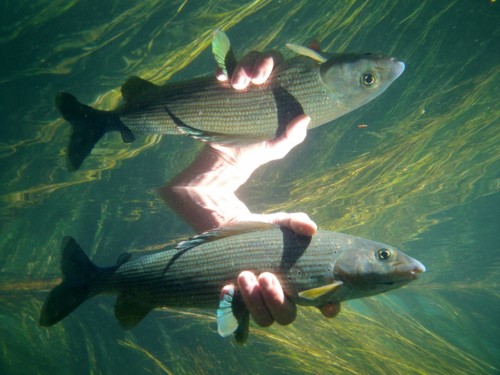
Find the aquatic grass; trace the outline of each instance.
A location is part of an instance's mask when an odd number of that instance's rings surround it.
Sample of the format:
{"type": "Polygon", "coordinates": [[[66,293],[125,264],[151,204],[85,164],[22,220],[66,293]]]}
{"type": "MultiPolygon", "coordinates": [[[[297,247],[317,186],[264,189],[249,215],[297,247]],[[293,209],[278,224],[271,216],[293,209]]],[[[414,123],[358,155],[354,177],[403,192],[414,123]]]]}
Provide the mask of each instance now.
{"type": "Polygon", "coordinates": [[[148,351],[129,340],[121,340],[117,342],[123,346],[136,350],[142,353],[147,357],[154,361],[155,365],[156,365],[165,373],[171,375],[173,374],[165,365],[152,354],[148,351]]]}
{"type": "MultiPolygon", "coordinates": [[[[182,44],[182,40],[178,40],[179,47],[164,51],[160,55],[153,56],[146,54],[149,58],[148,63],[144,63],[142,70],[137,70],[137,66],[128,62],[126,70],[122,72],[123,76],[137,75],[156,83],[167,81],[172,75],[186,67],[203,51],[210,45],[212,32],[217,28],[230,28],[240,21],[256,12],[270,1],[255,1],[253,4],[237,7],[221,15],[214,15],[208,11],[213,6],[212,2],[207,2],[205,12],[203,7],[199,8],[195,13],[194,19],[199,18],[205,21],[212,19],[211,26],[203,25],[204,32],[187,44],[182,44]]],[[[40,203],[43,198],[57,190],[62,189],[77,183],[86,183],[101,179],[102,172],[118,167],[121,161],[135,157],[139,154],[157,145],[162,137],[157,135],[149,135],[142,138],[131,147],[118,147],[116,142],[103,139],[92,153],[98,156],[98,160],[90,160],[88,169],[72,176],[72,181],[56,182],[28,188],[18,191],[11,191],[1,195],[0,199],[5,203],[23,207],[27,205],[40,203]]],[[[98,52],[107,45],[122,37],[126,33],[138,29],[139,22],[143,22],[143,16],[145,12],[153,12],[163,2],[142,2],[127,10],[118,17],[114,18],[111,24],[107,25],[99,32],[92,32],[84,36],[81,43],[86,48],[82,54],[74,57],[69,62],[63,62],[64,66],[85,60],[92,54],[98,52]],[[115,34],[117,28],[126,22],[128,28],[115,34]],[[91,40],[96,44],[91,47],[91,40]]],[[[15,144],[0,146],[0,155],[7,157],[12,156],[16,150],[40,143],[44,144],[53,139],[55,130],[64,122],[59,119],[51,123],[44,125],[44,132],[51,128],[51,136],[38,136],[30,140],[22,140],[15,144]]],[[[116,108],[120,100],[119,88],[114,88],[106,93],[102,93],[96,101],[90,104],[102,109],[116,108]]],[[[39,74],[47,74],[51,71],[41,71],[39,66],[32,69],[39,74]]],[[[69,47],[69,43],[65,48],[61,45],[54,49],[60,52],[69,47]]],[[[185,2],[179,6],[177,14],[184,8],[185,2]]],[[[13,186],[18,186],[19,182],[12,178],[13,186]]],[[[199,149],[202,145],[196,144],[193,150],[199,149]]],[[[70,73],[56,68],[59,73],[70,73]]],[[[72,38],[71,49],[76,47],[72,38]]],[[[61,152],[60,161],[64,161],[64,157],[61,152]]],[[[58,179],[60,174],[59,170],[56,175],[58,179]]],[[[169,21],[163,27],[168,27],[169,21]]],[[[143,61],[137,61],[137,65],[143,61]]],[[[165,28],[160,31],[165,32],[165,28]]]]}
{"type": "Polygon", "coordinates": [[[500,372],[496,348],[499,266],[492,249],[485,249],[478,227],[495,227],[495,205],[489,214],[474,208],[486,198],[499,196],[499,167],[498,52],[495,45],[499,31],[482,28],[497,9],[455,1],[409,3],[352,1],[323,3],[254,1],[245,4],[212,0],[197,8],[187,1],[116,4],[104,18],[73,26],[75,15],[86,10],[83,2],[38,1],[29,6],[11,3],[6,7],[31,16],[5,23],[0,43],[5,56],[21,54],[15,65],[1,71],[4,124],[0,152],[2,162],[0,264],[0,371],[4,373],[176,373],[278,373],[489,374],[500,372]],[[157,250],[191,234],[163,205],[152,190],[187,165],[202,146],[192,140],[152,136],[142,138],[132,146],[123,145],[118,137],[105,137],[82,172],[67,174],[64,159],[69,128],[54,110],[51,98],[60,90],[72,91],[102,109],[113,108],[120,103],[119,87],[128,75],[140,75],[159,84],[211,71],[213,62],[205,51],[216,26],[229,32],[239,54],[252,49],[276,48],[292,57],[283,47],[285,41],[303,44],[316,37],[326,51],[373,51],[393,54],[407,63],[406,71],[390,90],[370,105],[309,134],[307,141],[284,159],[258,171],[240,194],[257,211],[305,210],[323,227],[348,232],[400,246],[425,263],[429,270],[415,285],[387,295],[345,303],[339,316],[329,321],[313,308],[299,308],[298,320],[290,326],[264,329],[252,325],[248,344],[242,347],[216,336],[213,311],[160,309],[129,333],[121,330],[113,317],[111,298],[92,299],[65,321],[47,330],[36,323],[46,291],[58,282],[61,236],[72,233],[98,264],[113,264],[120,252],[157,250]],[[468,34],[458,40],[450,27],[461,21],[468,34]],[[26,40],[42,41],[21,50],[6,48],[26,40]],[[479,21],[472,32],[467,26],[468,20],[479,21]]]}
{"type": "Polygon", "coordinates": [[[301,337],[298,341],[292,328],[281,329],[281,333],[290,337],[280,340],[281,347],[291,350],[293,345],[300,346],[292,353],[275,353],[279,355],[295,358],[300,355],[299,362],[312,373],[320,360],[322,370],[334,372],[340,370],[355,373],[375,372],[420,374],[432,372],[443,373],[451,373],[455,370],[452,364],[468,370],[459,373],[487,373],[489,366],[476,358],[471,357],[434,333],[415,323],[411,316],[407,317],[390,308],[387,304],[380,304],[379,307],[370,304],[371,316],[375,310],[375,318],[344,309],[342,315],[330,322],[326,322],[319,318],[310,319],[313,313],[301,316],[297,324],[303,325],[302,319],[307,318],[309,328],[302,326],[302,337],[308,331],[321,332],[321,335],[313,335],[309,341],[301,337]],[[299,344],[287,344],[294,341],[299,344]],[[359,362],[355,358],[363,358],[359,362]]]}
{"type": "MultiPolygon", "coordinates": [[[[345,307],[340,316],[332,320],[327,320],[311,308],[300,308],[298,321],[292,326],[267,329],[252,327],[249,345],[254,345],[254,341],[264,345],[271,342],[277,345],[275,350],[271,350],[270,355],[285,359],[294,359],[301,372],[314,374],[320,361],[324,371],[344,371],[348,373],[362,373],[368,371],[380,372],[393,370],[397,373],[423,374],[428,372],[451,373],[456,370],[449,365],[455,362],[458,368],[463,368],[462,374],[485,373],[494,367],[468,354],[435,333],[427,329],[404,310],[390,296],[371,298],[363,303],[368,305],[369,316],[345,307]],[[363,360],[358,368],[351,357],[362,354],[363,360]],[[419,368],[409,364],[410,358],[412,363],[419,363],[419,368]],[[312,331],[319,333],[311,335],[312,331]]],[[[195,318],[210,322],[214,322],[214,315],[179,311],[168,309],[169,313],[174,313],[180,317],[186,314],[188,318],[195,318]]],[[[465,323],[462,312],[457,311],[456,316],[460,324],[465,323]]],[[[447,302],[437,294],[428,299],[447,302]]],[[[450,306],[443,308],[449,313],[450,306]]]]}
{"type": "Polygon", "coordinates": [[[0,44],[4,44],[12,41],[35,28],[50,22],[55,18],[63,14],[74,6],[78,2],[75,0],[70,1],[66,0],[41,0],[37,2],[28,4],[6,4],[3,10],[5,15],[12,14],[8,11],[23,13],[32,14],[32,17],[26,17],[22,18],[16,22],[10,23],[14,20],[11,18],[9,23],[5,23],[2,28],[3,35],[0,38],[0,44]],[[24,9],[21,7],[26,7],[29,9],[24,9]]]}
{"type": "MultiPolygon", "coordinates": [[[[271,373],[271,369],[313,374],[322,371],[336,373],[398,373],[419,374],[430,373],[485,374],[495,370],[493,366],[472,356],[433,331],[428,329],[404,308],[404,304],[388,295],[345,304],[339,316],[331,320],[325,319],[316,309],[300,307],[297,321],[293,325],[285,327],[274,326],[269,329],[258,328],[252,325],[248,344],[243,347],[235,346],[236,352],[257,350],[261,352],[259,361],[267,363],[265,373],[271,373]]],[[[158,328],[162,333],[163,349],[153,351],[127,334],[117,340],[118,345],[131,349],[144,358],[141,363],[146,364],[149,360],[163,373],[188,373],[196,369],[206,374],[215,373],[221,364],[206,367],[213,360],[218,353],[206,348],[202,341],[192,341],[190,346],[179,346],[170,337],[185,335],[189,332],[204,330],[204,335],[217,338],[216,332],[207,328],[215,321],[215,314],[193,309],[186,310],[162,309],[163,313],[155,314],[158,321],[158,328]],[[184,359],[179,363],[171,360],[181,353],[184,359]],[[172,330],[176,326],[178,331],[172,330]]],[[[72,320],[53,328],[40,331],[35,320],[41,304],[32,299],[27,299],[20,315],[11,316],[11,321],[2,320],[6,326],[15,327],[24,335],[28,332],[36,335],[43,334],[40,339],[47,342],[61,341],[80,342],[85,349],[83,356],[87,357],[92,368],[101,368],[110,347],[110,332],[90,325],[96,313],[104,317],[110,306],[108,302],[85,321],[72,320]],[[75,335],[75,330],[80,331],[80,335],[75,335]],[[69,335],[69,327],[73,333],[69,335]]],[[[244,371],[246,365],[228,358],[226,364],[233,372],[244,371]]],[[[436,303],[447,303],[446,299],[433,292],[429,295],[425,295],[427,300],[436,303]]],[[[231,339],[218,338],[225,351],[233,352],[231,339]]],[[[455,315],[460,322],[450,322],[450,327],[466,323],[464,312],[457,311],[455,315]]],[[[12,348],[6,349],[4,341],[4,356],[10,357],[12,348]]],[[[3,316],[10,306],[8,301],[7,305],[3,304],[3,316]]],[[[449,312],[451,306],[443,306],[444,311],[449,312]]],[[[31,345],[40,345],[37,339],[31,345]]],[[[72,360],[61,358],[69,364],[72,360]]],[[[14,299],[17,307],[20,303],[14,299]]]]}

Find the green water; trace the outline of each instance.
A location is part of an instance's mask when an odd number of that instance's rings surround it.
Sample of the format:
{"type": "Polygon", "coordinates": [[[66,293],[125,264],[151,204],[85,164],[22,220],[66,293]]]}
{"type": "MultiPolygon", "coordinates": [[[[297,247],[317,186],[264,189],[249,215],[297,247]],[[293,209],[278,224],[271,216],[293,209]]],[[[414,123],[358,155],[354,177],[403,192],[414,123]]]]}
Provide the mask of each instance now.
{"type": "Polygon", "coordinates": [[[495,374],[500,372],[500,256],[500,128],[498,107],[500,70],[500,7],[494,0],[432,1],[142,1],[3,1],[0,9],[0,157],[1,167],[0,204],[0,374],[240,374],[495,374]],[[171,244],[194,233],[156,195],[154,191],[189,164],[200,148],[200,143],[184,137],[142,137],[132,145],[124,145],[118,134],[109,134],[98,145],[80,172],[67,173],[64,156],[70,128],[54,109],[53,100],[58,91],[72,92],[83,102],[112,109],[120,101],[119,87],[129,75],[138,75],[159,84],[213,71],[214,63],[209,51],[210,33],[219,26],[227,31],[239,56],[252,49],[284,49],[284,42],[303,44],[316,37],[327,51],[381,52],[406,62],[406,71],[381,97],[339,120],[310,132],[305,142],[284,159],[259,169],[238,194],[256,212],[305,211],[322,227],[392,244],[424,263],[428,270],[419,280],[402,289],[371,298],[344,303],[340,316],[329,321],[314,309],[302,308],[292,326],[263,329],[252,325],[248,344],[241,347],[216,335],[213,311],[157,310],[132,331],[121,331],[113,315],[113,299],[105,296],[88,301],[63,322],[49,329],[38,327],[38,316],[44,297],[59,276],[59,246],[64,235],[73,235],[97,264],[112,265],[120,253],[171,244]]]}

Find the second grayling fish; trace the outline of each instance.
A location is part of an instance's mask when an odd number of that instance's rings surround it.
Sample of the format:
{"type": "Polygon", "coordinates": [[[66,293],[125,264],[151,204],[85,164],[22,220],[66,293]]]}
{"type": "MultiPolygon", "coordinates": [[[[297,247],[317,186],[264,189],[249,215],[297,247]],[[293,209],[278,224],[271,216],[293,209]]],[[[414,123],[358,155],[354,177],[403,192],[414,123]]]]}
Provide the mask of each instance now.
{"type": "MultiPolygon", "coordinates": [[[[301,55],[288,60],[276,67],[267,82],[261,85],[253,85],[242,91],[234,90],[229,83],[219,81],[213,76],[201,77],[186,81],[159,86],[137,77],[130,78],[121,88],[125,103],[120,108],[110,111],[98,110],[80,103],[70,94],[62,92],[56,97],[56,105],[63,116],[73,126],[68,152],[70,170],[77,170],[102,136],[109,131],[120,131],[124,142],[133,142],[136,133],[173,134],[185,134],[205,141],[235,146],[253,143],[270,139],[281,133],[291,120],[302,113],[311,116],[310,129],[331,121],[365,104],[380,95],[404,70],[404,64],[392,58],[369,54],[339,54],[327,59],[317,52],[307,48],[294,45],[287,45],[301,55]]],[[[230,75],[235,67],[235,60],[226,35],[221,30],[214,33],[213,50],[219,67],[230,75]]]]}
{"type": "Polygon", "coordinates": [[[210,231],[183,242],[174,249],[130,259],[129,255],[121,256],[115,266],[105,268],[95,267],[72,237],[64,240],[61,264],[64,280],[49,293],[41,310],[40,325],[50,326],[63,319],[87,299],[99,294],[117,294],[115,316],[124,328],[133,328],[153,309],[160,306],[179,307],[218,308],[217,316],[218,330],[222,336],[234,335],[239,342],[245,341],[248,332],[249,314],[236,288],[226,290],[220,299],[221,289],[228,284],[235,284],[240,271],[248,270],[258,274],[264,272],[273,272],[279,280],[287,297],[299,305],[318,306],[377,294],[400,287],[414,280],[425,268],[420,262],[391,247],[384,244],[344,234],[321,230],[314,236],[300,236],[286,228],[264,223],[242,223],[210,231]]]}

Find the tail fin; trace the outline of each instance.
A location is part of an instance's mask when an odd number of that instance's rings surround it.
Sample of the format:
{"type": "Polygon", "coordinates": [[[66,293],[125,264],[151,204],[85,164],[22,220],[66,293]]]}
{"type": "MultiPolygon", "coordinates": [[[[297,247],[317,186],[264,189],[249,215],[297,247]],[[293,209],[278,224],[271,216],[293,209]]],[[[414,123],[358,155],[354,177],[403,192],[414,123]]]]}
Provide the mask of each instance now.
{"type": "Polygon", "coordinates": [[[59,322],[74,310],[87,299],[93,295],[91,288],[91,279],[95,276],[99,269],[90,260],[75,240],[70,237],[65,237],[63,241],[61,267],[63,275],[63,281],[50,292],[46,299],[42,308],[39,322],[43,326],[51,326],[59,322]]]}
{"type": "Polygon", "coordinates": [[[68,169],[73,171],[79,169],[85,159],[91,152],[96,143],[99,141],[106,131],[106,123],[102,119],[104,112],[95,109],[89,106],[79,103],[75,97],[68,93],[62,92],[57,95],[56,100],[56,106],[63,116],[72,126],[72,131],[68,151],[68,169]]]}

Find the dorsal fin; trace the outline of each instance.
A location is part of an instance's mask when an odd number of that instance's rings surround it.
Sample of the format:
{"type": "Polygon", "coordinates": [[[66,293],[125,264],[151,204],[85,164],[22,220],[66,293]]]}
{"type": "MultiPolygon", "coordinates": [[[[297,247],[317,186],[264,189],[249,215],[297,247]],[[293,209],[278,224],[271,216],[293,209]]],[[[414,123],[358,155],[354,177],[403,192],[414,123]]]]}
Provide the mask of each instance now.
{"type": "Polygon", "coordinates": [[[229,39],[225,33],[219,29],[216,29],[213,34],[212,51],[218,67],[222,70],[226,77],[230,78],[236,66],[236,60],[233,53],[229,39]]]}
{"type": "Polygon", "coordinates": [[[241,222],[216,228],[193,237],[185,241],[180,242],[176,247],[177,250],[187,250],[205,243],[244,233],[274,229],[279,227],[278,225],[261,222],[241,222]]]}
{"type": "Polygon", "coordinates": [[[132,76],[122,85],[121,89],[122,95],[125,101],[130,101],[149,93],[153,93],[157,91],[160,87],[148,81],[136,76],[132,76]]]}
{"type": "Polygon", "coordinates": [[[328,60],[318,52],[311,48],[298,45],[289,43],[288,42],[285,46],[294,52],[300,55],[302,55],[313,59],[321,63],[323,63],[328,60]]]}

